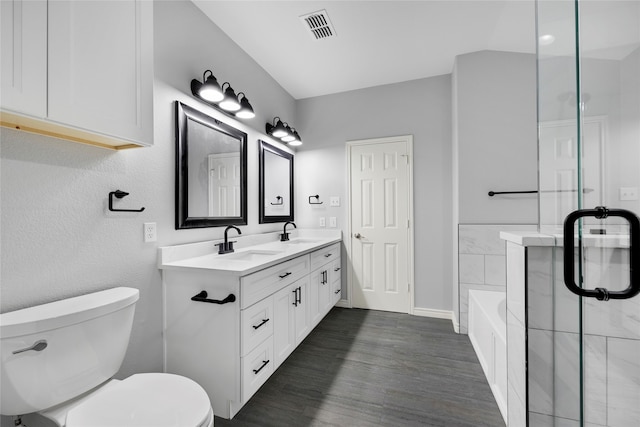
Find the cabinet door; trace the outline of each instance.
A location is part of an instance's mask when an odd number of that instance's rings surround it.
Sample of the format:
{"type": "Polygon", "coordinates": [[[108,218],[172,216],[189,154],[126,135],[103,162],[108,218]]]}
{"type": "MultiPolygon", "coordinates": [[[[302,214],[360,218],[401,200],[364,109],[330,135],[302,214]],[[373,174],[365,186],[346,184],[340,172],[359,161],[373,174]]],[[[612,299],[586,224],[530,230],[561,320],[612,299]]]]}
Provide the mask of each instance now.
{"type": "Polygon", "coordinates": [[[282,363],[295,348],[295,324],[294,311],[297,293],[297,285],[294,283],[282,289],[274,294],[273,330],[275,369],[282,363]]]}
{"type": "Polygon", "coordinates": [[[298,297],[298,304],[293,306],[295,327],[295,340],[296,346],[307,336],[311,329],[310,325],[309,310],[309,289],[310,289],[308,276],[293,284],[296,289],[297,287],[298,297]]]}
{"type": "Polygon", "coordinates": [[[321,284],[323,277],[320,270],[316,270],[309,275],[309,291],[307,292],[308,300],[308,309],[311,328],[313,328],[319,323],[323,316],[320,310],[320,292],[323,285],[321,284]]]}
{"type": "Polygon", "coordinates": [[[147,145],[152,144],[153,126],[153,2],[140,0],[97,1],[49,1],[48,22],[48,53],[49,57],[48,92],[48,116],[50,120],[88,130],[147,145]]]}
{"type": "Polygon", "coordinates": [[[22,0],[1,0],[0,8],[1,54],[0,58],[1,70],[1,109],[22,113],[41,118],[46,117],[47,75],[47,0],[26,1],[22,0]]]}

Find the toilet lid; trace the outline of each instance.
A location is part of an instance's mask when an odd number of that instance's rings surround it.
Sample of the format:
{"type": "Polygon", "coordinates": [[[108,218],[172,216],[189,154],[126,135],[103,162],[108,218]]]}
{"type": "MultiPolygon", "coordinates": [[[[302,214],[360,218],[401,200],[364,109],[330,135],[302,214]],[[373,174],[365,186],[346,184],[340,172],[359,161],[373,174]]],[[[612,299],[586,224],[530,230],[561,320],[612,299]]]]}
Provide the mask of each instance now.
{"type": "Polygon", "coordinates": [[[190,379],[177,375],[152,373],[154,374],[136,374],[98,393],[71,410],[67,413],[66,427],[187,427],[196,427],[207,426],[209,421],[213,416],[208,395],[200,385],[190,379]]]}

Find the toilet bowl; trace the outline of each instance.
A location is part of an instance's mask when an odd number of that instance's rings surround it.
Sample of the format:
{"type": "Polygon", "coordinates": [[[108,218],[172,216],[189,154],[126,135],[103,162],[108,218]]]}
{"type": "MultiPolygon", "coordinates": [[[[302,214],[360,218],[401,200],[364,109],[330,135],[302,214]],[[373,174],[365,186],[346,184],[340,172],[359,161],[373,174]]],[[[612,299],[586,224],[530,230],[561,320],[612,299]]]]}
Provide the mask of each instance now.
{"type": "Polygon", "coordinates": [[[136,301],[140,297],[137,289],[120,287],[2,314],[0,314],[0,350],[1,356],[0,411],[2,415],[21,416],[37,412],[62,427],[212,427],[214,419],[209,398],[203,388],[191,379],[177,375],[162,373],[145,373],[133,375],[123,380],[111,379],[120,368],[128,344],[136,301]]]}

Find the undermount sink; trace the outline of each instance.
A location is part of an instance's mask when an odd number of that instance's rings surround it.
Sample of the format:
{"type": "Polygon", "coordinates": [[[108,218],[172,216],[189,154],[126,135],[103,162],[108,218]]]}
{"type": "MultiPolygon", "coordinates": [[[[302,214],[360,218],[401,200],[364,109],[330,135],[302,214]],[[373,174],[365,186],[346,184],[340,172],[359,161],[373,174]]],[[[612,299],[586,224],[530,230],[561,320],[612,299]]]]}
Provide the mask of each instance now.
{"type": "Polygon", "coordinates": [[[284,243],[289,244],[311,244],[319,242],[319,240],[315,239],[296,239],[292,240],[282,242],[284,243]]]}
{"type": "Polygon", "coordinates": [[[223,255],[224,259],[228,260],[251,261],[257,261],[277,255],[283,253],[280,251],[258,250],[250,250],[246,251],[223,255]]]}

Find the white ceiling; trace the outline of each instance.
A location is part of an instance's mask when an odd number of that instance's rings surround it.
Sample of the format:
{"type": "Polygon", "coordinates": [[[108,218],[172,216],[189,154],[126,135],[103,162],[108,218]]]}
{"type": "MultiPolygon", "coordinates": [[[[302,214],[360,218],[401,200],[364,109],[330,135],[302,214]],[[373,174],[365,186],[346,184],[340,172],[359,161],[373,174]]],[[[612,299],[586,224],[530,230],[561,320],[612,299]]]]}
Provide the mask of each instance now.
{"type": "Polygon", "coordinates": [[[534,0],[506,0],[500,1],[478,0],[350,1],[344,0],[322,1],[237,1],[192,0],[205,14],[260,65],[295,99],[300,99],[386,84],[451,73],[456,55],[483,50],[494,50],[535,53],[535,11],[534,0]],[[325,9],[336,32],[336,37],[315,40],[299,16],[325,9]]]}

